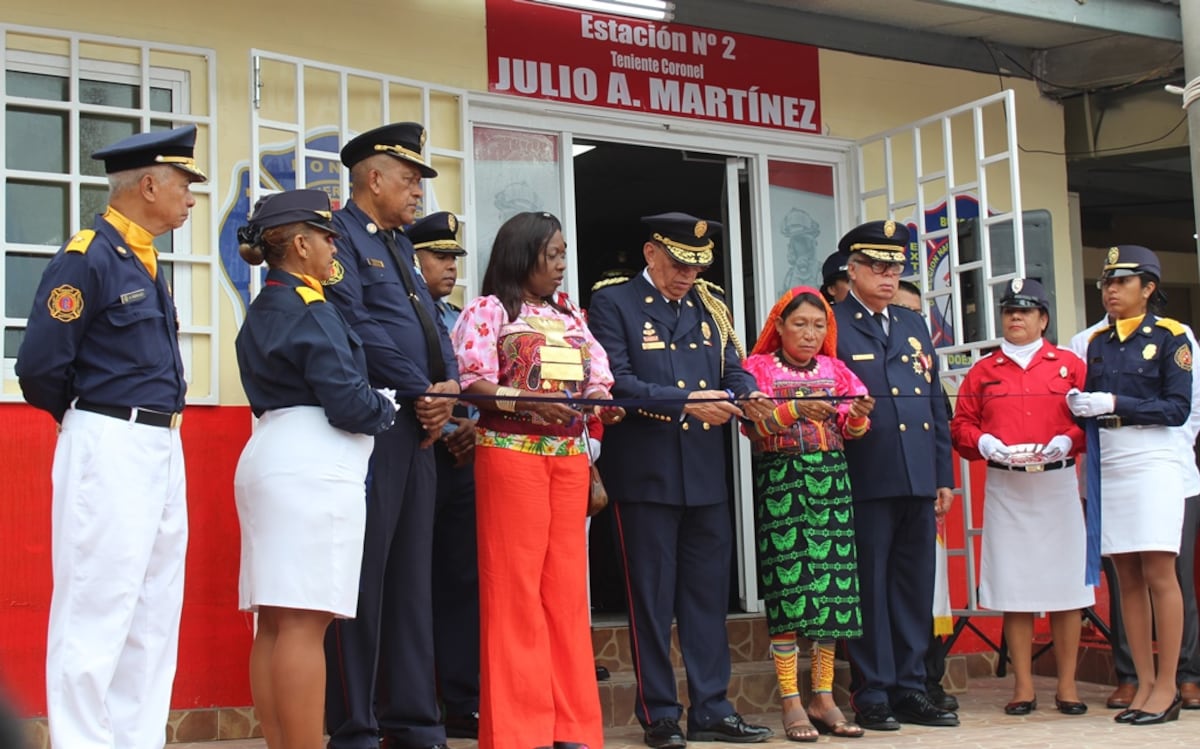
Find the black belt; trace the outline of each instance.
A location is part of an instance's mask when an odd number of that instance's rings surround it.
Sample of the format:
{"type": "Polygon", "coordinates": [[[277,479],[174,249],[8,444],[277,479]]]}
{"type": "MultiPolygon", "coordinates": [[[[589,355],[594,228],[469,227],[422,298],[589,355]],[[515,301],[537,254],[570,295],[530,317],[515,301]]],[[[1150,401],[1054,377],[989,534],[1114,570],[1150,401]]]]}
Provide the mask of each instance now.
{"type": "Polygon", "coordinates": [[[1096,417],[1097,426],[1104,428],[1118,428],[1124,426],[1123,418],[1117,415],[1109,414],[1096,417]]]}
{"type": "Polygon", "coordinates": [[[1004,470],[1019,472],[1035,473],[1060,469],[1074,466],[1076,462],[1076,458],[1067,458],[1067,459],[1055,462],[1036,464],[1011,465],[988,460],[988,467],[1004,470]]]}
{"type": "Polygon", "coordinates": [[[165,412],[141,408],[136,408],[108,406],[78,401],[73,405],[76,410],[86,411],[140,424],[173,429],[178,428],[181,422],[182,412],[165,412]]]}

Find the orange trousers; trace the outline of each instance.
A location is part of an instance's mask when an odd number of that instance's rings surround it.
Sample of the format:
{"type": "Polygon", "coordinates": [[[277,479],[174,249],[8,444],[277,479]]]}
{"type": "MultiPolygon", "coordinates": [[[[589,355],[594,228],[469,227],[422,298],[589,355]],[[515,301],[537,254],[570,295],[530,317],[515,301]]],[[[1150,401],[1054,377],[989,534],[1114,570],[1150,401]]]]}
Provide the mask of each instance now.
{"type": "Polygon", "coordinates": [[[480,749],[532,749],[551,745],[555,741],[584,743],[595,749],[603,747],[603,731],[589,620],[585,523],[589,480],[587,459],[585,455],[554,457],[527,454],[511,449],[479,446],[475,451],[476,496],[481,612],[481,658],[480,749]]]}

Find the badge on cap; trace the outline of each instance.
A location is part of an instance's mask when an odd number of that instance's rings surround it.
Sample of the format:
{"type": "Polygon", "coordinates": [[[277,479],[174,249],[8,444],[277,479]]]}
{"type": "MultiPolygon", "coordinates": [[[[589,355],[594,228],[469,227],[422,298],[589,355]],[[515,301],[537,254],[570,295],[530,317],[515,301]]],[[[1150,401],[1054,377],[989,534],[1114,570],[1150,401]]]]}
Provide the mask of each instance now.
{"type": "Polygon", "coordinates": [[[84,305],[81,291],[72,285],[63,285],[51,290],[48,300],[49,312],[54,319],[64,323],[72,322],[81,316],[84,305]]]}
{"type": "Polygon", "coordinates": [[[455,216],[451,213],[446,217],[448,230],[453,233],[457,231],[457,220],[455,216]]]}
{"type": "Polygon", "coordinates": [[[1110,265],[1114,264],[1118,261],[1120,252],[1118,248],[1114,246],[1109,249],[1107,256],[1106,264],[1110,265]]]}
{"type": "Polygon", "coordinates": [[[705,220],[699,220],[695,225],[694,229],[694,233],[696,238],[702,238],[707,231],[708,225],[705,220]]]}
{"type": "Polygon", "coordinates": [[[1014,294],[1019,294],[1024,285],[1023,279],[1016,279],[1011,282],[1011,289],[1014,294]]]}
{"type": "Polygon", "coordinates": [[[887,220],[884,225],[883,231],[886,238],[892,238],[895,233],[896,229],[896,224],[894,220],[887,220]]]}

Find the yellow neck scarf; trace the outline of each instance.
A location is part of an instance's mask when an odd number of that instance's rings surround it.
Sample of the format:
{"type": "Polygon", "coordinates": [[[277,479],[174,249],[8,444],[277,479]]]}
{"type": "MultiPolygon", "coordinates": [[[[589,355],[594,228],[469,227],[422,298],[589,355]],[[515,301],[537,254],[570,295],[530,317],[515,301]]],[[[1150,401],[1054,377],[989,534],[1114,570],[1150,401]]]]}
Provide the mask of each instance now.
{"type": "Polygon", "coordinates": [[[147,270],[151,278],[156,280],[157,266],[157,251],[153,245],[154,236],[146,229],[135,223],[111,206],[108,206],[102,217],[119,232],[129,245],[131,249],[147,270]]]}
{"type": "Polygon", "coordinates": [[[320,294],[321,298],[325,299],[324,287],[320,282],[313,277],[306,274],[294,273],[289,271],[290,274],[301,280],[304,284],[320,294]]]}
{"type": "Polygon", "coordinates": [[[1119,340],[1123,342],[1136,331],[1139,326],[1144,319],[1145,314],[1134,318],[1122,319],[1116,321],[1116,326],[1119,340]]]}

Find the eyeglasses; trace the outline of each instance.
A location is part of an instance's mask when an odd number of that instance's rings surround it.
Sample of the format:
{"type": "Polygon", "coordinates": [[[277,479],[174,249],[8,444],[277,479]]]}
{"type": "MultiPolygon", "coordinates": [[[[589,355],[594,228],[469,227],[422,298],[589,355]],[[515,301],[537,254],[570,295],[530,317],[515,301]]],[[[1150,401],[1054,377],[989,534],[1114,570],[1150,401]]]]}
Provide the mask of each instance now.
{"type": "Polygon", "coordinates": [[[855,263],[870,268],[873,274],[880,275],[900,276],[904,268],[904,263],[875,260],[870,261],[856,260],[855,263]]]}

